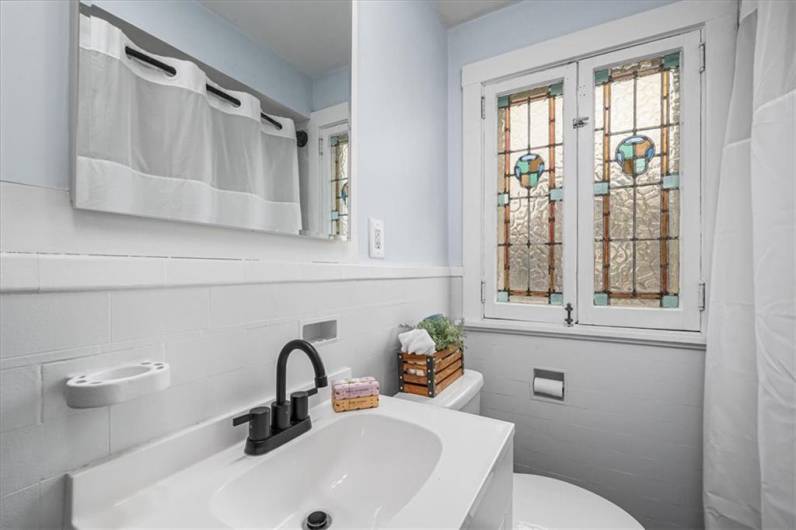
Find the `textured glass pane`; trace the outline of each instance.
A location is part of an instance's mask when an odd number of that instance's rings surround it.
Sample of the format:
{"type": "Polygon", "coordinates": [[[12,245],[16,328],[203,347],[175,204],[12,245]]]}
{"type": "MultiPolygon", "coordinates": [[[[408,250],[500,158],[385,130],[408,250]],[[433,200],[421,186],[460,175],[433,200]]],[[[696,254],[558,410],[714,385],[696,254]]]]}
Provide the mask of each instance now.
{"type": "Polygon", "coordinates": [[[628,239],[632,238],[633,222],[633,200],[632,189],[626,188],[621,189],[612,190],[610,194],[610,209],[609,234],[611,239],[628,239]]]}
{"type": "Polygon", "coordinates": [[[598,72],[595,85],[594,164],[595,185],[593,206],[594,230],[594,303],[602,305],[638,307],[678,307],[679,271],[680,171],[679,84],[679,55],[675,53],[620,65],[598,72]],[[605,222],[609,228],[607,242],[603,243],[605,222]],[[608,119],[598,115],[601,107],[608,113],[608,119]],[[608,143],[605,156],[602,143],[607,139],[608,143]],[[604,101],[604,94],[610,94],[610,101],[604,101]],[[609,160],[606,176],[605,160],[608,156],[609,160]],[[604,202],[605,193],[610,200],[604,202]]]}
{"type": "Polygon", "coordinates": [[[528,242],[529,234],[528,235],[530,210],[528,200],[520,199],[510,201],[510,229],[509,238],[512,245],[526,244],[528,242]]]}
{"type": "Polygon", "coordinates": [[[679,194],[679,190],[669,190],[669,231],[670,237],[678,237],[680,232],[679,231],[680,213],[679,194]]]}
{"type": "MultiPolygon", "coordinates": [[[[560,290],[556,282],[562,278],[562,256],[553,249],[563,238],[563,145],[563,99],[560,86],[535,88],[499,98],[498,105],[498,165],[497,221],[498,225],[497,286],[499,302],[549,304],[551,299],[549,295],[560,290]],[[508,238],[508,247],[499,245],[508,238]],[[508,249],[508,261],[502,254],[508,249]]],[[[554,303],[560,303],[560,297],[553,297],[554,303]]]]}
{"type": "Polygon", "coordinates": [[[557,243],[563,243],[563,225],[564,221],[563,216],[563,201],[559,201],[554,204],[554,211],[555,215],[554,224],[554,241],[557,243]]]}
{"type": "MultiPolygon", "coordinates": [[[[506,121],[508,109],[503,108],[498,110],[497,140],[498,153],[504,152],[506,148],[506,136],[505,134],[507,125],[506,121]]],[[[497,173],[500,175],[505,174],[502,172],[497,173]]]]}
{"type": "Polygon", "coordinates": [[[614,82],[611,87],[611,129],[618,132],[623,131],[631,131],[634,127],[634,119],[633,94],[634,84],[632,79],[614,82]]]}
{"type": "Polygon", "coordinates": [[[641,292],[649,292],[660,293],[660,246],[658,241],[638,241],[636,244],[635,268],[636,266],[636,291],[641,292]]]}
{"type": "Polygon", "coordinates": [[[530,105],[530,121],[531,125],[530,136],[530,145],[536,148],[548,145],[550,140],[549,129],[549,107],[548,98],[532,101],[530,105]]]}
{"type": "Polygon", "coordinates": [[[554,282],[551,290],[555,292],[563,292],[563,266],[562,268],[563,257],[562,253],[563,249],[562,245],[555,245],[549,248],[553,250],[555,273],[554,271],[554,282]]]}
{"type": "Polygon", "coordinates": [[[636,198],[635,202],[636,210],[636,217],[635,222],[636,232],[635,237],[641,239],[649,239],[653,238],[658,239],[660,235],[661,199],[660,187],[656,185],[636,187],[636,198]]]}
{"type": "Polygon", "coordinates": [[[666,174],[679,173],[680,165],[680,130],[679,126],[673,126],[669,128],[670,144],[670,171],[666,174]]]}
{"type": "Polygon", "coordinates": [[[596,197],[594,200],[593,220],[594,226],[594,240],[602,240],[604,231],[603,206],[603,197],[596,197]]]}
{"type": "Polygon", "coordinates": [[[559,144],[563,143],[563,97],[559,96],[555,98],[555,143],[559,144]]]}
{"type": "Polygon", "coordinates": [[[600,292],[605,290],[605,286],[603,284],[603,248],[601,243],[595,245],[594,250],[595,257],[594,264],[594,292],[600,292]]]}
{"type": "Polygon", "coordinates": [[[603,151],[604,147],[602,131],[595,131],[594,150],[594,181],[602,181],[604,172],[603,169],[603,151]]]}
{"type": "Polygon", "coordinates": [[[632,242],[612,242],[610,245],[610,270],[609,279],[610,283],[609,288],[613,291],[631,292],[633,283],[633,246],[632,242]]]}
{"type": "Polygon", "coordinates": [[[548,291],[550,282],[549,277],[549,246],[545,245],[531,245],[530,250],[530,290],[536,292],[544,292],[548,291]]]}
{"type": "Polygon", "coordinates": [[[530,200],[531,205],[530,236],[530,242],[539,244],[547,242],[549,239],[548,216],[548,205],[549,201],[546,195],[545,196],[530,200]]]}
{"type": "Polygon", "coordinates": [[[564,177],[564,166],[563,145],[555,148],[555,161],[556,183],[556,187],[563,187],[564,177]]]}
{"type": "Polygon", "coordinates": [[[649,75],[637,78],[637,92],[636,96],[637,104],[637,119],[636,128],[660,127],[661,123],[661,94],[662,88],[660,75],[649,75]]]}
{"type": "Polygon", "coordinates": [[[673,240],[668,243],[668,259],[669,263],[668,272],[668,279],[669,285],[668,292],[674,294],[679,293],[679,240],[673,240]]]}
{"type": "Polygon", "coordinates": [[[510,106],[510,136],[511,150],[523,149],[527,149],[528,145],[528,108],[527,104],[520,104],[510,106]]]}
{"type": "Polygon", "coordinates": [[[680,73],[677,69],[669,71],[669,124],[679,124],[680,118],[680,73]]]}
{"type": "Polygon", "coordinates": [[[594,120],[596,129],[601,129],[603,126],[603,87],[595,87],[594,120]]]}
{"type": "Polygon", "coordinates": [[[504,247],[500,246],[502,247],[498,247],[497,258],[497,290],[502,290],[505,285],[505,276],[504,272],[505,268],[505,254],[504,247]]]}
{"type": "Polygon", "coordinates": [[[528,287],[529,271],[529,250],[527,245],[522,244],[512,245],[509,250],[510,284],[510,290],[517,290],[526,291],[528,287]]]}

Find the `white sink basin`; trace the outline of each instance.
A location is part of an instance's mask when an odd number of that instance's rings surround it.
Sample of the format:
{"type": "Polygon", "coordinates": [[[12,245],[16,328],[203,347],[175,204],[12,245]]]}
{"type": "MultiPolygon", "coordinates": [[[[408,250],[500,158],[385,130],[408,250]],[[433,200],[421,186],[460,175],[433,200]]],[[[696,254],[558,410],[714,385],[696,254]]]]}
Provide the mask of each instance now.
{"type": "Polygon", "coordinates": [[[442,442],[436,434],[418,425],[380,415],[344,416],[338,421],[304,435],[288,447],[276,458],[265,458],[243,474],[233,478],[216,493],[211,502],[212,512],[225,524],[238,528],[299,528],[307,515],[316,510],[325,511],[331,516],[334,528],[377,528],[390,519],[407,504],[431,475],[442,453],[442,442]]]}
{"type": "Polygon", "coordinates": [[[377,528],[511,528],[513,426],[509,423],[382,396],[379,408],[336,414],[328,401],[318,402],[310,411],[313,423],[312,430],[265,455],[249,456],[242,451],[246,427],[232,428],[230,416],[220,417],[69,475],[70,522],[75,529],[102,528],[301,528],[305,517],[315,510],[325,511],[332,517],[331,529],[377,528]]]}

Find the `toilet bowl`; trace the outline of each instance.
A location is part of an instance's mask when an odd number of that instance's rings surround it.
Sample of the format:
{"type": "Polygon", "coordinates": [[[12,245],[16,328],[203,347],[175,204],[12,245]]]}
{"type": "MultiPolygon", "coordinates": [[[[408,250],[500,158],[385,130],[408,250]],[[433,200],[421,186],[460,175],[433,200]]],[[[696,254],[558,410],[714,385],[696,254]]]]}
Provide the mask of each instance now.
{"type": "MultiPolygon", "coordinates": [[[[642,526],[629,514],[613,503],[588,490],[560,480],[537,475],[514,473],[513,510],[514,528],[518,530],[551,530],[581,528],[602,528],[644,530],[642,526]]],[[[480,393],[483,386],[483,375],[477,371],[465,369],[463,376],[434,398],[430,398],[401,392],[396,394],[396,398],[403,399],[480,415],[480,393]]]]}

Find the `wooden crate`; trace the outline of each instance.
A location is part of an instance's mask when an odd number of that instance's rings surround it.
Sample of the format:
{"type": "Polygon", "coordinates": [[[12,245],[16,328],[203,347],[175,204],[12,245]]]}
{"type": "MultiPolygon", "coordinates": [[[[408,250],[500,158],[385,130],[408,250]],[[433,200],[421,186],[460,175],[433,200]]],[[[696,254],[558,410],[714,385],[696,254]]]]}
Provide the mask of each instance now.
{"type": "Polygon", "coordinates": [[[423,396],[434,397],[441,392],[448,386],[463,375],[464,368],[462,351],[458,348],[451,348],[437,352],[433,355],[419,355],[411,353],[398,353],[399,369],[399,387],[401,391],[423,396]]]}

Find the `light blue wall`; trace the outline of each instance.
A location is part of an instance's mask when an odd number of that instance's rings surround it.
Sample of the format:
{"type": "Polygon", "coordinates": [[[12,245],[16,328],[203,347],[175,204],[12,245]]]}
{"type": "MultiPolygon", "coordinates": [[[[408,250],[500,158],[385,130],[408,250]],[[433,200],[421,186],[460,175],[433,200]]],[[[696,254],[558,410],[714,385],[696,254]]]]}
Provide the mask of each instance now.
{"type": "Polygon", "coordinates": [[[424,264],[447,264],[446,119],[447,52],[446,32],[430,2],[369,1],[358,3],[358,59],[356,144],[353,148],[359,161],[358,172],[354,177],[359,188],[358,196],[359,236],[364,259],[367,253],[367,226],[369,216],[382,219],[385,225],[385,261],[424,264]]]}
{"type": "Polygon", "coordinates": [[[312,80],[306,75],[301,73],[264,44],[254,41],[242,33],[230,22],[209,10],[195,0],[92,0],[93,4],[130,23],[212,67],[249,86],[291,109],[306,115],[312,110],[312,80]]]}
{"type": "Polygon", "coordinates": [[[334,105],[345,102],[350,102],[351,84],[351,70],[350,66],[346,66],[336,69],[313,81],[312,100],[312,110],[316,111],[334,105]]]}
{"type": "Polygon", "coordinates": [[[526,0],[450,29],[448,35],[448,182],[449,208],[448,218],[450,242],[449,259],[451,265],[460,265],[462,261],[462,161],[461,68],[466,64],[613,20],[671,3],[673,0],[526,0]]]}
{"type": "Polygon", "coordinates": [[[69,89],[69,13],[71,8],[69,2],[14,2],[0,1],[0,180],[10,181],[61,189],[69,188],[69,169],[71,164],[69,149],[69,112],[70,108],[69,89]]]}

